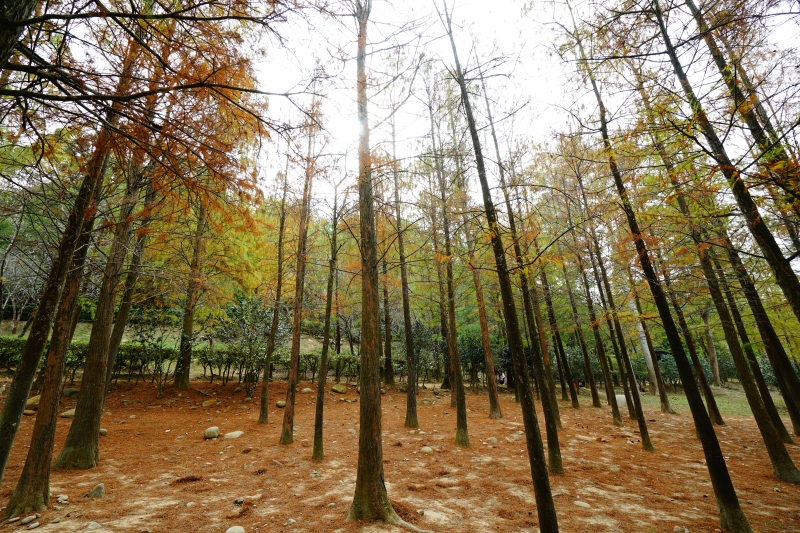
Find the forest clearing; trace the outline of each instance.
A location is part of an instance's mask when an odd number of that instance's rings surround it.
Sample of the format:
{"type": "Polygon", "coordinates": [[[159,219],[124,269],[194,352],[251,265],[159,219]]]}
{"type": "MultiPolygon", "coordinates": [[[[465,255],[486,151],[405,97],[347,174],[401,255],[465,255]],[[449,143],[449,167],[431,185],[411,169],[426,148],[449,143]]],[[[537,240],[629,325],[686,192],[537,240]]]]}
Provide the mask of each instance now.
{"type": "MultiPolygon", "coordinates": [[[[109,458],[90,471],[54,471],[51,480],[53,495],[68,494],[70,504],[41,513],[43,531],[83,532],[91,521],[104,526],[96,531],[221,532],[236,524],[250,531],[401,532],[404,528],[348,524],[344,522],[353,492],[357,454],[358,407],[355,386],[343,394],[326,393],[325,461],[311,461],[313,394],[299,394],[294,446],[278,445],[281,409],[271,406],[269,426],[256,425],[257,404],[245,402],[244,392],[234,393],[236,383],[221,387],[193,381],[189,391],[170,389],[158,400],[152,387],[120,385],[108,398],[102,424],[109,432],[101,440],[102,453],[109,458]],[[98,483],[105,484],[105,498],[92,499],[83,497],[98,483]],[[204,440],[203,431],[212,425],[220,428],[220,439],[204,440]],[[225,440],[223,434],[243,430],[243,436],[225,440]],[[48,526],[58,516],[61,522],[48,526]]],[[[535,531],[537,520],[519,413],[511,393],[500,394],[505,420],[489,420],[485,391],[467,393],[472,447],[463,449],[453,443],[455,411],[449,407],[449,391],[436,396],[429,387],[420,391],[420,431],[403,427],[405,395],[390,387],[382,397],[384,464],[388,492],[395,508],[406,521],[432,531],[535,531]],[[429,445],[434,452],[428,456],[421,449],[429,445]]],[[[566,475],[551,477],[559,522],[564,531],[594,531],[671,532],[678,526],[693,532],[719,532],[717,512],[703,458],[687,411],[668,416],[655,408],[646,409],[656,453],[642,452],[635,424],[626,420],[626,427],[613,427],[606,408],[592,408],[589,395],[582,395],[580,411],[562,404],[562,452],[566,475]]],[[[728,416],[719,433],[730,471],[755,530],[765,533],[795,531],[800,520],[800,489],[774,480],[768,462],[758,451],[758,430],[751,416],[728,416]]],[[[6,500],[16,481],[32,419],[26,416],[0,494],[6,500]]],[[[285,382],[273,382],[271,393],[276,399],[285,397],[285,382]]],[[[61,418],[55,440],[62,442],[69,422],[61,418]]],[[[0,523],[0,530],[16,530],[15,524],[0,523]]],[[[74,401],[64,400],[61,409],[74,406],[74,401]]],[[[800,461],[796,446],[791,454],[800,461]]]]}

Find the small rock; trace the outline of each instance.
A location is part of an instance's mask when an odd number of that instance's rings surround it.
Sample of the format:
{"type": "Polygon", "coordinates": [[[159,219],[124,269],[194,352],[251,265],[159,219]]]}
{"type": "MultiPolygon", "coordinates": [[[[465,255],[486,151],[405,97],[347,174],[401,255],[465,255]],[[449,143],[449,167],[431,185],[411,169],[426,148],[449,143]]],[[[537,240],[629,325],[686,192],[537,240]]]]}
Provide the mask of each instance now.
{"type": "Polygon", "coordinates": [[[60,521],[60,517],[55,517],[57,518],[53,519],[52,523],[59,523],[60,521]]]}
{"type": "Polygon", "coordinates": [[[522,431],[518,431],[517,430],[516,435],[524,435],[524,432],[522,431]]]}
{"type": "Polygon", "coordinates": [[[226,530],[226,533],[245,533],[245,529],[241,526],[232,526],[226,530]]]}
{"type": "Polygon", "coordinates": [[[618,405],[626,405],[626,398],[624,394],[618,394],[614,396],[616,396],[616,400],[618,405]]]}
{"type": "Polygon", "coordinates": [[[331,390],[336,393],[343,394],[347,393],[347,387],[340,383],[334,384],[331,390]]]}
{"type": "Polygon", "coordinates": [[[234,431],[226,434],[224,436],[225,439],[236,439],[242,436],[245,433],[242,431],[234,431]]]}
{"type": "Polygon", "coordinates": [[[242,387],[240,386],[239,386],[234,389],[234,393],[237,393],[242,391],[242,387]]]}
{"type": "Polygon", "coordinates": [[[23,411],[23,415],[26,416],[31,416],[35,414],[35,411],[26,409],[23,411]]]}
{"type": "Polygon", "coordinates": [[[55,511],[59,511],[61,510],[61,506],[57,505],[54,505],[53,507],[55,511]]]}
{"type": "Polygon", "coordinates": [[[420,509],[418,511],[417,509],[417,514],[421,516],[424,516],[425,512],[424,510],[420,509]]]}
{"type": "Polygon", "coordinates": [[[356,430],[351,428],[351,429],[348,430],[348,434],[349,433],[353,435],[357,434],[356,433],[356,430]]]}
{"type": "Polygon", "coordinates": [[[398,391],[403,393],[407,392],[407,385],[405,384],[403,384],[398,387],[398,391]]]}
{"type": "Polygon", "coordinates": [[[306,387],[301,390],[300,393],[304,394],[308,394],[313,393],[313,390],[310,388],[306,387]]]}
{"type": "Polygon", "coordinates": [[[20,518],[19,517],[15,517],[10,519],[9,519],[7,523],[14,523],[20,520],[20,518]]]}
{"type": "Polygon", "coordinates": [[[86,529],[87,531],[96,530],[102,528],[102,527],[99,523],[95,522],[91,522],[87,525],[86,529]]]}
{"type": "Polygon", "coordinates": [[[234,500],[234,504],[238,506],[239,506],[243,505],[244,501],[244,498],[242,497],[238,497],[234,500]]]}
{"type": "Polygon", "coordinates": [[[208,407],[213,405],[217,402],[214,400],[207,400],[202,403],[203,408],[204,407],[208,407]]]}
{"type": "Polygon", "coordinates": [[[187,509],[188,508],[192,507],[197,504],[194,502],[187,502],[186,505],[187,509]]]}
{"type": "Polygon", "coordinates": [[[337,505],[333,502],[330,503],[326,506],[330,507],[334,507],[337,505]]]}
{"type": "Polygon", "coordinates": [[[30,410],[37,410],[39,405],[40,399],[40,395],[35,396],[28,399],[25,405],[25,409],[30,410]]]}
{"type": "Polygon", "coordinates": [[[284,524],[284,526],[291,525],[296,523],[296,520],[290,518],[290,519],[286,520],[288,521],[284,524]]]}
{"type": "Polygon", "coordinates": [[[386,390],[383,388],[380,389],[380,394],[386,394],[386,390]]]}
{"type": "Polygon", "coordinates": [[[40,524],[39,522],[35,522],[31,524],[30,524],[27,529],[30,530],[38,528],[40,524]]]}
{"type": "Polygon", "coordinates": [[[72,399],[76,398],[79,394],[79,389],[73,388],[65,388],[62,392],[62,396],[72,399]]]}
{"type": "Polygon", "coordinates": [[[418,433],[420,435],[426,435],[426,432],[422,430],[419,430],[418,433]]]}
{"type": "Polygon", "coordinates": [[[582,501],[575,501],[573,502],[576,506],[588,509],[592,507],[587,503],[582,501]]]}
{"type": "Polygon", "coordinates": [[[440,391],[436,389],[435,389],[431,392],[436,396],[440,395],[440,391]]]}
{"type": "Polygon", "coordinates": [[[207,428],[204,432],[204,438],[207,439],[217,438],[219,436],[220,432],[219,428],[215,426],[207,428]]]}
{"type": "Polygon", "coordinates": [[[320,476],[320,474],[316,471],[312,471],[310,476],[315,478],[320,476]]]}
{"type": "Polygon", "coordinates": [[[129,416],[129,419],[134,419],[137,417],[135,416],[137,415],[133,414],[129,416]]]}
{"type": "Polygon", "coordinates": [[[489,437],[487,440],[488,443],[492,444],[496,444],[498,443],[498,439],[495,437],[489,437]]]}
{"type": "Polygon", "coordinates": [[[276,406],[279,408],[283,408],[286,406],[286,402],[282,400],[276,402],[276,406]]]}
{"type": "Polygon", "coordinates": [[[74,418],[75,413],[75,409],[74,408],[60,414],[60,417],[65,418],[74,418]]]}
{"type": "Polygon", "coordinates": [[[676,533],[684,533],[684,528],[680,526],[674,526],[673,531],[676,533]]]}
{"type": "Polygon", "coordinates": [[[94,487],[87,495],[87,497],[92,498],[103,498],[105,495],[104,483],[100,483],[94,487]]]}
{"type": "Polygon", "coordinates": [[[35,515],[31,515],[21,520],[20,525],[26,525],[32,522],[36,519],[36,516],[35,515]]]}
{"type": "Polygon", "coordinates": [[[420,449],[421,454],[422,453],[431,455],[434,454],[434,449],[429,446],[425,446],[420,449]]]}
{"type": "Polygon", "coordinates": [[[252,402],[252,398],[248,397],[243,400],[245,401],[243,402],[248,403],[252,402]]]}
{"type": "Polygon", "coordinates": [[[107,434],[107,429],[103,428],[102,427],[99,431],[100,436],[106,436],[107,434]]]}

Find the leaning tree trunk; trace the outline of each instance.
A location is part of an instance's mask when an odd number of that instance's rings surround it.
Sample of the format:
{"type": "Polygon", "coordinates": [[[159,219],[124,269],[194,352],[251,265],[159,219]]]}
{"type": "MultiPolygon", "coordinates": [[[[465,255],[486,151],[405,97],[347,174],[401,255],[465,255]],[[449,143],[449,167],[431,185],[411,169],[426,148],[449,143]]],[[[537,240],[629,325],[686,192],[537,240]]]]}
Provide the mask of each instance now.
{"type": "Polygon", "coordinates": [[[50,489],[49,482],[60,398],[69,344],[72,320],[79,294],[85,260],[88,252],[94,219],[86,222],[77,243],[69,273],[67,276],[55,320],[51,342],[47,353],[44,378],[38,410],[25,463],[15,489],[3,513],[7,518],[35,511],[45,511],[50,500],[50,489]]]}
{"type": "Polygon", "coordinates": [[[576,335],[579,341],[584,361],[586,376],[586,381],[589,383],[593,407],[602,407],[598,393],[586,343],[579,317],[574,297],[566,268],[565,261],[562,266],[565,283],[573,315],[573,320],[576,330],[576,335]]]}
{"type": "Polygon", "coordinates": [[[139,191],[141,183],[140,176],[136,176],[120,209],[114,236],[104,271],[97,303],[96,315],[88,343],[87,356],[73,420],[64,445],[53,466],[60,469],[86,469],[95,467],[99,460],[99,430],[107,384],[107,372],[110,337],[116,298],[131,231],[133,209],[138,202],[139,191]]]}
{"type": "MultiPolygon", "coordinates": [[[[605,107],[600,106],[601,131],[615,184],[636,248],[641,266],[650,287],[654,301],[658,309],[670,347],[678,369],[687,399],[703,449],[719,512],[721,527],[735,533],[751,533],[751,529],[741,507],[730,477],[719,443],[697,387],[677,329],[670,313],[668,301],[651,262],[648,250],[637,221],[618,168],[608,138],[605,107]]],[[[588,75],[595,91],[597,86],[591,69],[586,68],[588,75]]],[[[663,32],[665,31],[659,9],[656,14],[663,32]]],[[[585,64],[585,55],[581,49],[582,58],[585,64]]],[[[658,6],[657,0],[653,0],[653,5],[658,6]]]]}
{"type": "Polygon", "coordinates": [[[712,329],[709,322],[710,314],[710,308],[706,308],[700,313],[705,327],[704,331],[706,338],[706,347],[710,366],[712,374],[713,384],[718,387],[722,386],[716,347],[712,335],[712,329]]]}
{"type": "Polygon", "coordinates": [[[459,62],[452,31],[451,23],[448,15],[447,28],[454,57],[457,79],[460,89],[462,103],[466,114],[473,146],[493,252],[497,269],[505,321],[508,332],[510,352],[517,378],[520,382],[519,389],[529,459],[533,483],[540,529],[541,533],[558,533],[558,523],[549,482],[543,447],[530,385],[530,380],[524,354],[521,333],[510,276],[507,267],[504,248],[486,173],[478,132],[469,99],[469,95],[461,66],[459,62]]]}

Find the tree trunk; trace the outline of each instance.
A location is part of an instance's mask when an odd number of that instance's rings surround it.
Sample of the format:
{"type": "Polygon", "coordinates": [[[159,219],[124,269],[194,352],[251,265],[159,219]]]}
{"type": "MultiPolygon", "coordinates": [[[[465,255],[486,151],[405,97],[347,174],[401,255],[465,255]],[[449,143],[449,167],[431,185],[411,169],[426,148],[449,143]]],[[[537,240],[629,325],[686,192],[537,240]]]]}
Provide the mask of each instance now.
{"type": "Polygon", "coordinates": [[[359,520],[379,520],[391,523],[401,522],[390,503],[384,481],[382,446],[379,347],[380,343],[377,241],[376,237],[367,104],[366,49],[367,24],[371,8],[371,0],[355,0],[355,14],[358,25],[357,52],[357,103],[360,134],[358,151],[359,157],[359,179],[360,245],[362,276],[362,326],[360,375],[361,399],[359,403],[360,421],[358,462],[354,498],[347,517],[348,521],[359,520]]]}
{"type": "Polygon", "coordinates": [[[332,218],[331,245],[328,280],[327,282],[325,314],[323,336],[323,342],[316,398],[314,435],[312,460],[321,461],[324,457],[323,428],[324,420],[323,416],[325,396],[325,389],[328,371],[328,355],[329,351],[331,318],[333,295],[334,279],[337,268],[337,255],[338,213],[337,194],[334,189],[334,202],[332,218]]]}
{"type": "Polygon", "coordinates": [[[388,385],[392,385],[395,383],[392,360],[391,333],[391,316],[389,306],[388,275],[387,261],[383,259],[383,277],[384,321],[384,382],[388,385]]]}
{"type": "MultiPolygon", "coordinates": [[[[668,301],[651,263],[649,254],[619,171],[609,142],[604,106],[600,105],[601,131],[615,184],[636,248],[641,266],[649,285],[660,316],[684,387],[684,391],[694,419],[696,429],[701,442],[720,514],[721,527],[735,533],[750,533],[751,529],[738,501],[719,443],[710,420],[705,410],[677,329],[670,314],[668,301]]],[[[587,68],[590,80],[595,91],[597,87],[591,70],[587,68]]],[[[656,13],[663,31],[663,22],[658,8],[656,13]]],[[[585,64],[585,55],[581,49],[582,58],[585,64]]],[[[657,0],[653,0],[653,5],[658,6],[657,0]]]]}
{"type": "Polygon", "coordinates": [[[194,313],[199,295],[201,278],[200,261],[204,248],[204,234],[207,227],[206,213],[202,198],[198,198],[198,218],[193,243],[193,252],[190,267],[190,271],[185,300],[179,354],[174,377],[174,383],[177,388],[188,389],[190,381],[190,371],[194,338],[193,337],[194,313]]]}
{"type": "Polygon", "coordinates": [[[404,427],[419,428],[416,399],[417,391],[417,368],[413,340],[413,326],[411,321],[409,288],[404,243],[405,238],[402,223],[398,170],[395,149],[395,124],[394,115],[392,115],[392,140],[393,160],[392,164],[396,225],[397,231],[397,241],[400,269],[403,316],[406,362],[408,377],[406,395],[406,413],[404,427]]]}
{"type": "MultiPolygon", "coordinates": [[[[283,176],[283,192],[280,207],[277,250],[277,267],[275,301],[272,316],[265,361],[265,368],[262,381],[262,386],[258,424],[267,424],[269,420],[268,389],[271,373],[272,356],[274,352],[280,312],[283,278],[283,243],[285,230],[286,212],[285,206],[288,187],[287,180],[289,159],[287,155],[286,169],[283,176]]],[[[337,354],[340,347],[339,327],[337,319],[337,354]]]]}
{"type": "Polygon", "coordinates": [[[35,511],[45,511],[50,500],[50,491],[49,482],[59,404],[63,382],[63,377],[69,345],[72,319],[78,298],[85,260],[89,248],[94,220],[92,219],[85,223],[77,243],[54,322],[52,339],[47,353],[44,377],[40,400],[25,464],[15,489],[4,511],[4,516],[11,517],[35,511]]]}
{"type": "Polygon", "coordinates": [[[716,349],[709,320],[710,316],[710,309],[708,308],[703,310],[701,314],[705,327],[706,345],[710,367],[712,374],[713,384],[719,387],[722,385],[718,362],[718,358],[716,349]]]}
{"type": "Polygon", "coordinates": [[[530,387],[530,380],[523,350],[522,337],[515,305],[512,286],[505,259],[505,252],[485,169],[478,132],[473,115],[466,84],[455,46],[450,18],[447,14],[446,24],[455,62],[457,79],[460,89],[462,103],[466,114],[473,146],[489,232],[497,269],[505,320],[509,336],[509,347],[516,374],[521,383],[519,387],[528,454],[531,468],[540,533],[558,533],[558,523],[547,473],[543,446],[530,387]]]}
{"type": "Polygon", "coordinates": [[[575,325],[577,338],[578,338],[584,360],[586,375],[586,380],[590,387],[593,407],[602,407],[597,390],[595,379],[588,352],[574,297],[566,268],[566,263],[562,263],[562,268],[568,295],[573,314],[573,320],[575,325]]]}

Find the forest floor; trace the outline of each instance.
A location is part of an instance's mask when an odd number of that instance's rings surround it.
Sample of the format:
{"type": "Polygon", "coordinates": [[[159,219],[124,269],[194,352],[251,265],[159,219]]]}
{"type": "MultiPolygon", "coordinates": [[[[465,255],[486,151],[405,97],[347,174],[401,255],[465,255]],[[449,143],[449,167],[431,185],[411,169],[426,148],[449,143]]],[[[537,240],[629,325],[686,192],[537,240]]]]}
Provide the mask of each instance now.
{"type": "MultiPolygon", "coordinates": [[[[379,524],[347,523],[345,519],[355,486],[359,405],[354,386],[344,395],[326,393],[325,461],[311,462],[315,395],[298,393],[294,445],[278,445],[283,410],[274,406],[286,393],[285,381],[270,384],[270,425],[258,425],[258,392],[251,403],[231,385],[195,381],[188,392],[168,388],[160,399],[151,384],[119,384],[107,398],[102,427],[109,431],[101,440],[100,466],[88,471],[53,471],[51,478],[52,504],[38,520],[43,531],[83,532],[92,521],[103,526],[97,532],[223,532],[232,525],[242,525],[248,533],[260,531],[399,532],[403,529],[379,524]],[[223,433],[244,431],[238,439],[203,440],[203,430],[217,425],[223,433]],[[105,483],[105,498],[95,500],[83,497],[94,485],[105,483]],[[69,504],[55,507],[55,495],[68,494],[69,504]],[[202,404],[211,398],[219,403],[204,408],[202,404]]],[[[382,398],[385,479],[390,497],[401,517],[419,527],[437,532],[537,531],[537,515],[519,408],[510,393],[500,395],[504,420],[490,420],[485,392],[468,392],[470,449],[454,445],[455,415],[447,394],[433,395],[430,386],[420,393],[418,409],[422,432],[404,429],[405,395],[391,386],[382,398]],[[421,453],[422,446],[433,447],[433,455],[421,453]]],[[[561,532],[672,532],[677,525],[693,532],[720,532],[717,510],[702,452],[687,409],[669,416],[650,406],[645,411],[656,452],[642,451],[635,422],[626,418],[624,428],[613,427],[609,408],[595,409],[586,394],[578,411],[561,402],[562,431],[558,433],[566,476],[550,477],[561,532]]],[[[727,426],[717,430],[743,508],[755,532],[800,531],[800,488],[775,479],[752,417],[728,415],[727,426]]],[[[25,416],[0,489],[0,508],[8,501],[22,468],[35,417],[25,416]]],[[[55,450],[60,450],[71,421],[59,417],[55,450]]],[[[788,446],[796,463],[800,464],[800,445],[788,446]]],[[[25,528],[2,522],[0,532],[25,528]]],[[[74,407],[74,400],[63,399],[62,410],[74,407]]]]}

